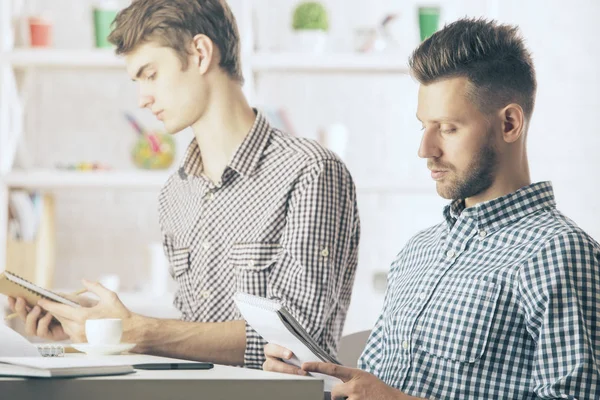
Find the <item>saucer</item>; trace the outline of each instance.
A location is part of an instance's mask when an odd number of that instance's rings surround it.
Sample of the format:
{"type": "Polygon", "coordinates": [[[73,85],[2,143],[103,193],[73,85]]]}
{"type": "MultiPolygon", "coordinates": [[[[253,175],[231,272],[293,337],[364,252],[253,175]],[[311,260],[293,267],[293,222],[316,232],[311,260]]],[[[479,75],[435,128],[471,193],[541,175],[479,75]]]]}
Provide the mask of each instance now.
{"type": "Polygon", "coordinates": [[[137,345],[134,343],[123,343],[112,345],[92,345],[88,343],[74,343],[70,345],[77,350],[85,353],[89,355],[116,355],[126,351],[130,350],[137,345]]]}

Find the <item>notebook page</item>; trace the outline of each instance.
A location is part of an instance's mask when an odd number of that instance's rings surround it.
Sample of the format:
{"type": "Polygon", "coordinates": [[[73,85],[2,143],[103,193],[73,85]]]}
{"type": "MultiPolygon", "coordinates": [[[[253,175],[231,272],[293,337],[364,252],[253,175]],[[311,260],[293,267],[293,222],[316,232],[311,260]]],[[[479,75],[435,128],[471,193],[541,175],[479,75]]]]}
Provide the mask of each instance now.
{"type": "Polygon", "coordinates": [[[0,357],[33,357],[42,358],[37,348],[26,339],[6,325],[0,323],[0,357]]]}

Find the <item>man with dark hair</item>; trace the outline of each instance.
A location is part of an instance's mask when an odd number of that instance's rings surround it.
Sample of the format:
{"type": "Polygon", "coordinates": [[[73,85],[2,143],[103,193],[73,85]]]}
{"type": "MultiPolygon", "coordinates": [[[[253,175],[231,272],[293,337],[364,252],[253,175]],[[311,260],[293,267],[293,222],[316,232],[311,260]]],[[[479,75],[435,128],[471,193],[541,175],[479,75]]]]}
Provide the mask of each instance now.
{"type": "Polygon", "coordinates": [[[290,351],[269,343],[265,349],[267,370],[295,373],[318,372],[338,377],[344,381],[332,390],[332,398],[385,400],[418,398],[437,399],[600,399],[600,327],[598,323],[600,304],[600,245],[557,210],[550,182],[531,184],[526,151],[526,135],[534,106],[536,82],[532,60],[516,28],[482,20],[464,19],[448,25],[421,44],[412,55],[409,66],[420,84],[417,115],[424,128],[418,155],[426,160],[440,196],[453,200],[444,210],[444,222],[415,235],[392,263],[384,306],[356,369],[321,363],[305,363],[300,370],[283,362],[291,357],[290,351]]]}
{"type": "Polygon", "coordinates": [[[264,360],[264,341],[242,318],[232,298],[236,291],[277,299],[289,309],[320,346],[335,357],[350,299],[356,268],[360,227],[353,181],[347,169],[337,156],[312,141],[290,136],[271,127],[263,115],[250,107],[243,94],[238,30],[234,17],[225,0],[137,0],[117,15],[110,39],[119,54],[124,54],[129,74],[140,87],[140,106],[151,110],[172,135],[190,126],[195,134],[179,170],[168,179],[159,197],[159,218],[171,274],[179,286],[173,302],[181,312],[183,321],[148,318],[130,312],[113,293],[95,283],[84,284],[101,298],[96,306],[75,308],[44,301],[29,311],[22,299],[11,299],[11,304],[25,322],[27,333],[53,339],[85,340],[84,323],[89,318],[122,318],[124,328],[123,341],[137,344],[135,351],[160,355],[260,368],[264,360]]]}

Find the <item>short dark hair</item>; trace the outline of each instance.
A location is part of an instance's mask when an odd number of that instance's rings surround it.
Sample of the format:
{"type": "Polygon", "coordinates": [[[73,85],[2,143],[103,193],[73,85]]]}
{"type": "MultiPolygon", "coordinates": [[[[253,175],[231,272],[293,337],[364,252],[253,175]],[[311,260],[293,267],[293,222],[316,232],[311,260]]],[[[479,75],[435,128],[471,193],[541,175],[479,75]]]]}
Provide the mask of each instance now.
{"type": "Polygon", "coordinates": [[[487,113],[514,102],[523,108],[527,121],[531,118],[534,108],[537,85],[535,71],[532,59],[516,26],[504,25],[490,20],[464,18],[449,24],[424,41],[413,53],[409,61],[411,73],[420,83],[426,85],[439,80],[456,77],[466,77],[473,87],[469,95],[482,112],[487,113]]]}
{"type": "Polygon", "coordinates": [[[209,37],[220,51],[221,58],[219,65],[231,78],[243,84],[240,49],[240,38],[236,20],[225,0],[134,0],[131,5],[119,12],[113,23],[114,28],[108,39],[111,43],[115,45],[117,54],[126,54],[134,50],[138,45],[153,41],[175,50],[181,61],[184,69],[188,67],[189,45],[196,34],[203,34],[209,37]]]}

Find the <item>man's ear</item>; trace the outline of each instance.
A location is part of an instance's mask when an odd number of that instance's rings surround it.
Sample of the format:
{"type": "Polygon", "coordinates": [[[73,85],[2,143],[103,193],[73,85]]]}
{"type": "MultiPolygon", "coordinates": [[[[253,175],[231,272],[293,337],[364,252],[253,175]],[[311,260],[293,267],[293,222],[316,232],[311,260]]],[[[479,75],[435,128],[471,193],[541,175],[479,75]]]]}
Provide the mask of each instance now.
{"type": "Polygon", "coordinates": [[[207,35],[199,34],[193,38],[192,44],[191,67],[197,68],[201,74],[205,74],[208,71],[217,55],[215,51],[215,46],[211,39],[207,35]]]}
{"type": "Polygon", "coordinates": [[[501,110],[500,117],[502,124],[502,132],[503,138],[506,143],[513,143],[515,142],[524,135],[526,122],[524,113],[522,107],[516,103],[512,103],[501,110]]]}

